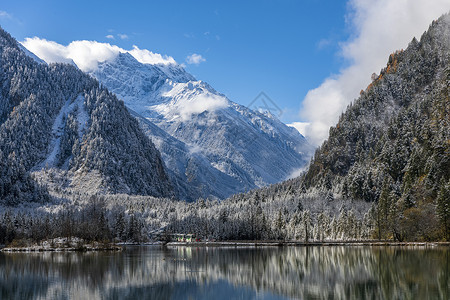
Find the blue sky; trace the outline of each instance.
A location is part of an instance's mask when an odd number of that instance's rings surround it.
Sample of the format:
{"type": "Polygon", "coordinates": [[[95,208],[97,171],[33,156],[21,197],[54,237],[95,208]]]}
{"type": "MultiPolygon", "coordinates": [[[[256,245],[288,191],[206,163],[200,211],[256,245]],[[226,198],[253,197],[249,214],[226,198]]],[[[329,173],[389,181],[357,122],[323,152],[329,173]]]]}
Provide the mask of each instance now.
{"type": "Polygon", "coordinates": [[[287,110],[281,117],[286,122],[297,120],[300,103],[309,89],[319,85],[324,78],[337,71],[343,62],[336,54],[338,41],[346,39],[345,20],[346,2],[333,0],[323,1],[313,0],[297,1],[285,0],[279,1],[265,0],[261,1],[110,1],[9,1],[0,4],[0,10],[7,12],[12,18],[2,19],[1,25],[20,41],[27,37],[37,36],[66,45],[74,40],[92,40],[108,42],[127,49],[134,45],[174,57],[177,62],[184,63],[187,55],[199,54],[207,60],[197,65],[187,65],[187,69],[199,79],[204,80],[236,102],[247,105],[263,90],[282,108],[287,110]],[[129,38],[121,39],[117,34],[125,34],[129,38]],[[106,39],[107,34],[115,36],[114,40],[106,39]]]}
{"type": "Polygon", "coordinates": [[[187,70],[199,79],[207,82],[234,101],[244,105],[249,105],[262,90],[284,111],[280,119],[287,123],[297,122],[297,128],[315,144],[319,144],[327,135],[329,126],[334,125],[339,115],[370,81],[371,74],[385,66],[389,54],[398,49],[406,48],[413,36],[419,37],[428,27],[432,20],[450,10],[450,0],[298,0],[220,1],[47,1],[15,1],[3,1],[0,5],[0,25],[21,42],[28,37],[37,37],[66,45],[75,40],[92,40],[111,43],[125,49],[131,49],[133,45],[172,57],[179,63],[185,63],[187,70]],[[197,64],[188,64],[186,58],[194,53],[205,60],[197,64]]]}

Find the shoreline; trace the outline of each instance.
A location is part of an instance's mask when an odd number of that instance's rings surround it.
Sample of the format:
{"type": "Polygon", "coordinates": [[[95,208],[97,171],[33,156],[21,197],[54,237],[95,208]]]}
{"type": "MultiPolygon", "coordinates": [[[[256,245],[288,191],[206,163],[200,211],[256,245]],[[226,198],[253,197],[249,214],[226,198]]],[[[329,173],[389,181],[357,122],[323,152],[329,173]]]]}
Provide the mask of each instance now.
{"type": "Polygon", "coordinates": [[[87,247],[77,248],[70,247],[66,248],[39,248],[29,247],[17,248],[19,247],[9,248],[7,247],[0,249],[0,253],[33,253],[56,252],[96,252],[109,251],[114,252],[123,251],[122,247],[116,246],[109,246],[111,247],[99,248],[91,248],[87,247]]]}
{"type": "Polygon", "coordinates": [[[165,243],[157,241],[158,242],[136,243],[125,243],[94,245],[88,243],[77,247],[51,247],[39,246],[9,247],[0,244],[0,253],[12,253],[65,252],[80,252],[123,251],[125,246],[149,246],[172,247],[206,247],[229,248],[241,248],[276,247],[335,247],[339,246],[350,247],[359,247],[363,246],[378,247],[450,247],[450,242],[405,242],[383,241],[316,241],[310,242],[288,241],[225,241],[203,242],[171,242],[165,243]]]}
{"type": "Polygon", "coordinates": [[[87,245],[82,245],[78,247],[46,247],[38,246],[12,247],[8,247],[0,248],[0,253],[16,253],[20,252],[24,253],[51,252],[92,252],[111,251],[116,252],[124,250],[121,246],[110,244],[112,245],[93,246],[89,244],[85,244],[87,245]]]}
{"type": "Polygon", "coordinates": [[[162,246],[177,247],[298,247],[321,246],[325,247],[334,246],[350,246],[348,247],[357,246],[409,246],[432,247],[442,246],[450,248],[450,242],[405,242],[383,241],[318,241],[310,242],[288,241],[218,241],[214,242],[168,242],[162,246]]]}
{"type": "Polygon", "coordinates": [[[122,251],[123,249],[121,246],[114,243],[106,242],[88,241],[75,237],[70,237],[68,238],[56,238],[42,241],[38,243],[33,243],[26,240],[19,240],[8,245],[0,245],[0,252],[6,253],[25,252],[35,253],[38,252],[80,252],[103,251],[122,251]]]}

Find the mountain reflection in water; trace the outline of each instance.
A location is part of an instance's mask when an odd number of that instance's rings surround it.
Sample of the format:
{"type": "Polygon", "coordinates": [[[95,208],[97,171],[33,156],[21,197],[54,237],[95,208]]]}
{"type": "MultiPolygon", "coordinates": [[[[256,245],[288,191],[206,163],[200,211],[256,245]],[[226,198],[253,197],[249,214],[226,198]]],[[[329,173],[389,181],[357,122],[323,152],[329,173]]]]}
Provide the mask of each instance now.
{"type": "Polygon", "coordinates": [[[450,252],[449,248],[363,247],[301,247],[257,248],[229,248],[185,247],[163,248],[156,246],[127,247],[122,253],[106,252],[76,253],[0,253],[0,299],[216,299],[378,299],[450,299],[450,252]]]}

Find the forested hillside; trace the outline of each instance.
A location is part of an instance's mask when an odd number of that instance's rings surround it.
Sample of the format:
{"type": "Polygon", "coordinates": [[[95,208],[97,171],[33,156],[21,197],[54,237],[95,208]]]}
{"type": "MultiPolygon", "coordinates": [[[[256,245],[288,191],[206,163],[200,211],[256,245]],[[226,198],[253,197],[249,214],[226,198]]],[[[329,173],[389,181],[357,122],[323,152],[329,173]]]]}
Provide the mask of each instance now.
{"type": "Polygon", "coordinates": [[[434,22],[426,33],[418,40],[414,38],[406,50],[397,51],[390,56],[387,65],[354,103],[350,105],[335,127],[331,128],[328,140],[317,150],[308,171],[302,179],[305,189],[318,188],[331,190],[345,198],[377,203],[377,234],[380,238],[394,237],[398,239],[423,237],[434,238],[443,234],[440,229],[444,230],[448,239],[450,205],[448,195],[450,181],[450,103],[449,94],[450,72],[450,17],[448,14],[434,22]],[[435,222],[442,222],[440,226],[435,222]]]}
{"type": "Polygon", "coordinates": [[[74,187],[81,182],[85,183],[82,188],[96,192],[122,193],[162,196],[173,196],[174,192],[168,178],[159,153],[151,142],[141,130],[137,122],[128,112],[123,103],[92,78],[70,65],[58,64],[47,65],[37,62],[25,54],[9,34],[0,29],[0,154],[2,167],[0,171],[0,202],[9,205],[32,201],[45,201],[48,196],[43,186],[39,187],[31,180],[30,173],[50,168],[66,171],[68,186],[74,187]],[[90,186],[91,177],[96,179],[96,183],[90,186]]]}
{"type": "Polygon", "coordinates": [[[317,149],[307,172],[302,176],[289,182],[274,186],[268,196],[276,194],[278,189],[283,192],[300,193],[299,197],[312,196],[311,201],[323,203],[326,211],[336,198],[346,203],[363,202],[373,206],[370,215],[373,220],[374,236],[378,238],[413,239],[450,239],[450,199],[449,195],[450,181],[450,101],[449,96],[450,74],[450,16],[446,14],[433,23],[418,41],[415,37],[406,49],[398,51],[390,55],[387,65],[379,74],[372,75],[373,81],[347,109],[341,116],[336,126],[330,129],[329,138],[317,149]]]}

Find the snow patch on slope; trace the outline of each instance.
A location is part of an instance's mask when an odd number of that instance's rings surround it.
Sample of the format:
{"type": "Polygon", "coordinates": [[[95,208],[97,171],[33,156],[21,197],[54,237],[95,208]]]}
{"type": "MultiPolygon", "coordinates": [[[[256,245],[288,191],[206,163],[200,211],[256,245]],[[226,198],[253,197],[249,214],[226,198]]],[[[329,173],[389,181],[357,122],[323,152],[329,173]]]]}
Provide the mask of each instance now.
{"type": "Polygon", "coordinates": [[[39,169],[55,167],[58,161],[58,155],[60,151],[61,138],[64,132],[65,120],[68,114],[77,109],[78,133],[79,137],[81,138],[88,123],[89,117],[84,107],[84,97],[80,95],[74,100],[67,100],[64,105],[60,110],[52,126],[52,139],[50,143],[47,158],[41,163],[36,167],[39,169]]]}
{"type": "Polygon", "coordinates": [[[89,120],[89,116],[86,110],[84,103],[84,97],[80,95],[81,96],[78,96],[75,102],[76,104],[77,112],[78,132],[79,139],[81,140],[82,137],[88,125],[89,120]]]}

